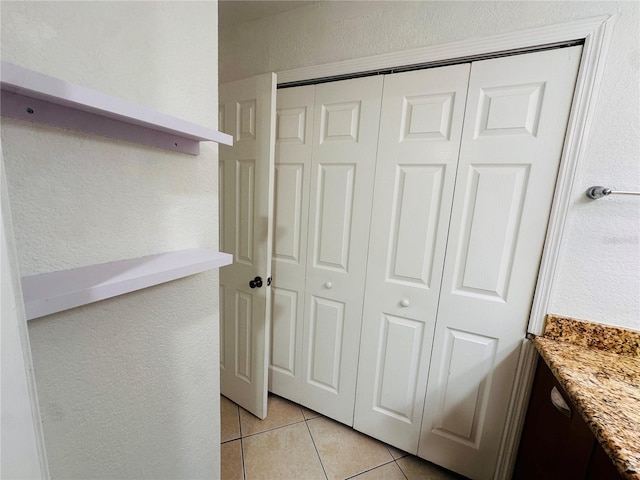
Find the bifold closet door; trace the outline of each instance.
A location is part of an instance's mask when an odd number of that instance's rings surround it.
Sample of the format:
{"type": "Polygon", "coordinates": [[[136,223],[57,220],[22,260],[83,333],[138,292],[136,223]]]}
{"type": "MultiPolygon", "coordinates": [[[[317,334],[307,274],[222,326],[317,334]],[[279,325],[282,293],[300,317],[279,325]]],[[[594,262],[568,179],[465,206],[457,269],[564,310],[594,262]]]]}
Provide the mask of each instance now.
{"type": "Polygon", "coordinates": [[[306,290],[303,336],[301,404],[346,424],[353,425],[353,416],[367,254],[383,79],[379,76],[316,85],[314,110],[312,163],[307,251],[306,290]]]}
{"type": "Polygon", "coordinates": [[[273,257],[274,272],[270,374],[270,391],[352,426],[365,277],[382,89],[382,76],[278,90],[276,157],[275,230],[273,257]]]}
{"type": "Polygon", "coordinates": [[[521,343],[525,337],[537,278],[581,53],[580,46],[476,62],[472,66],[453,205],[419,450],[419,456],[475,479],[493,478],[513,386],[521,343]]]}
{"type": "Polygon", "coordinates": [[[276,128],[275,185],[273,265],[271,346],[269,387],[270,391],[296,402],[301,403],[301,363],[307,257],[307,238],[313,131],[315,85],[277,90],[276,128]]]}
{"type": "Polygon", "coordinates": [[[417,453],[441,279],[464,113],[470,64],[452,66],[390,75],[385,76],[367,273],[354,426],[358,430],[383,440],[408,452],[417,453]]]}

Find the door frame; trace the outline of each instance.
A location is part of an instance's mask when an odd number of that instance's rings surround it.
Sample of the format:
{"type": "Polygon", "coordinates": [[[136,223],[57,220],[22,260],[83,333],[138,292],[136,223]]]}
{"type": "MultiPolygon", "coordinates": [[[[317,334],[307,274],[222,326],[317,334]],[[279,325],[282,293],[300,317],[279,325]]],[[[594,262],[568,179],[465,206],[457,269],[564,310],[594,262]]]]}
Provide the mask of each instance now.
{"type": "MultiPolygon", "coordinates": [[[[617,15],[606,15],[484,37],[479,39],[474,38],[450,43],[300,68],[277,72],[279,85],[416,65],[461,62],[482,56],[520,53],[537,48],[576,41],[583,41],[583,50],[573,98],[543,252],[527,330],[532,334],[542,335],[557,266],[576,173],[583,161],[589,132],[594,116],[596,102],[605,66],[605,62],[617,15]]],[[[494,479],[501,480],[510,478],[515,460],[537,358],[535,349],[528,340],[523,339],[513,391],[510,401],[494,479]]]]}
{"type": "Polygon", "coordinates": [[[3,156],[0,148],[0,269],[2,280],[1,324],[2,334],[2,351],[1,360],[4,364],[2,370],[1,387],[3,391],[1,404],[2,408],[2,437],[6,437],[5,444],[0,445],[0,457],[8,454],[14,458],[7,462],[6,469],[10,476],[15,475],[21,478],[38,478],[42,480],[50,480],[50,475],[39,405],[20,277],[18,273],[18,264],[14,232],[11,216],[3,156]],[[12,436],[16,437],[10,442],[6,441],[12,436]],[[6,443],[11,443],[10,447],[5,447],[6,443]]]}

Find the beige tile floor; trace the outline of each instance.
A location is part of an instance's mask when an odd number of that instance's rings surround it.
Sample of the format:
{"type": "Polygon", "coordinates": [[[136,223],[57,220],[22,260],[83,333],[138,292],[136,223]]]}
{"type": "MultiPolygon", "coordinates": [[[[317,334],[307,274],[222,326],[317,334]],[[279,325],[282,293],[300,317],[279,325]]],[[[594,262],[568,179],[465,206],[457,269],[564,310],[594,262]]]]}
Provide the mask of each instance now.
{"type": "Polygon", "coordinates": [[[262,421],[221,395],[221,467],[223,480],[341,480],[345,479],[370,480],[456,480],[464,478],[416,457],[396,449],[308,409],[277,396],[269,394],[268,417],[262,421]]]}

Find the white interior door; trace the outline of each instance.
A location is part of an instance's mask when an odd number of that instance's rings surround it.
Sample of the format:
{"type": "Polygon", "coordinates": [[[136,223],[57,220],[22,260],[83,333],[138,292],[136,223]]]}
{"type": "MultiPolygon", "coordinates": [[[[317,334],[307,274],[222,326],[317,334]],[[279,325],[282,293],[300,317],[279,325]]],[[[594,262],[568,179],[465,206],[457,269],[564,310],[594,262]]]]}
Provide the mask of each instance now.
{"type": "Polygon", "coordinates": [[[354,428],[411,453],[417,453],[436,316],[465,106],[470,64],[452,66],[385,76],[372,218],[360,352],[354,428]]]}
{"type": "Polygon", "coordinates": [[[308,242],[306,291],[303,339],[301,403],[340,422],[352,425],[355,394],[359,343],[372,201],[383,78],[379,76],[316,85],[315,95],[308,242]]]}
{"type": "Polygon", "coordinates": [[[219,86],[220,129],[234,136],[234,147],[220,146],[219,178],[220,186],[220,224],[221,250],[234,254],[234,264],[220,270],[220,333],[221,393],[261,419],[267,415],[268,350],[271,304],[268,282],[271,273],[275,108],[276,77],[273,73],[219,86]]]}
{"type": "Polygon", "coordinates": [[[271,352],[270,361],[269,390],[300,404],[301,384],[302,380],[301,369],[302,344],[307,256],[308,220],[313,133],[315,86],[311,85],[278,90],[277,97],[276,132],[274,229],[273,260],[271,352]]]}
{"type": "Polygon", "coordinates": [[[524,338],[537,277],[582,47],[573,47],[472,63],[472,67],[450,228],[419,449],[419,456],[475,479],[490,479],[493,475],[515,374],[521,342],[524,338]]]}

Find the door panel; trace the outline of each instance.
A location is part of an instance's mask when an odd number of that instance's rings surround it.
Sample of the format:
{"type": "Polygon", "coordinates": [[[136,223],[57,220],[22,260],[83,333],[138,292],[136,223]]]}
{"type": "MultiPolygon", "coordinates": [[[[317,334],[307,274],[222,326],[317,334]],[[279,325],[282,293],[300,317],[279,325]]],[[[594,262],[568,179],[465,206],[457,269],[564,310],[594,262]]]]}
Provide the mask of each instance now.
{"type": "Polygon", "coordinates": [[[360,79],[326,83],[315,86],[315,111],[312,160],[306,289],[302,365],[305,375],[302,382],[300,403],[323,414],[349,425],[353,425],[353,416],[364,290],[377,146],[383,77],[369,77],[360,79]]]}
{"type": "Polygon", "coordinates": [[[470,65],[462,65],[389,75],[385,79],[366,283],[354,428],[411,453],[417,453],[431,348],[436,319],[437,307],[461,134],[470,65]]]}
{"type": "Polygon", "coordinates": [[[345,314],[345,304],[337,301],[311,296],[311,316],[309,324],[308,354],[309,358],[306,380],[308,384],[315,386],[334,394],[339,394],[339,387],[340,371],[343,366],[341,360],[345,314]]]}
{"type": "Polygon", "coordinates": [[[497,339],[453,329],[446,329],[442,371],[443,382],[438,403],[433,406],[438,422],[434,427],[441,435],[453,437],[473,448],[479,448],[480,434],[483,430],[488,397],[487,380],[494,366],[497,343],[497,339]]]}
{"type": "Polygon", "coordinates": [[[468,169],[469,176],[463,209],[467,216],[462,219],[461,234],[459,238],[454,286],[454,292],[459,295],[476,296],[506,302],[506,289],[513,269],[514,249],[523,212],[522,208],[529,176],[529,165],[475,165],[468,169]]]}
{"type": "Polygon", "coordinates": [[[396,168],[395,189],[392,201],[392,218],[389,226],[391,230],[389,251],[385,278],[386,282],[426,289],[430,289],[432,278],[438,220],[442,206],[442,193],[445,170],[444,166],[398,164],[396,168]]]}
{"type": "Polygon", "coordinates": [[[221,340],[221,393],[260,418],[266,417],[268,343],[270,328],[271,296],[265,280],[271,275],[271,254],[273,191],[273,146],[275,131],[275,75],[266,75],[220,86],[220,125],[227,128],[234,137],[235,146],[220,146],[220,232],[222,248],[234,255],[235,263],[220,270],[221,340]],[[263,288],[250,288],[249,281],[259,276],[263,279],[263,288]]]}
{"type": "Polygon", "coordinates": [[[313,267],[347,273],[351,236],[351,221],[353,212],[354,200],[355,164],[319,165],[315,220],[314,256],[313,267]]]}
{"type": "Polygon", "coordinates": [[[472,478],[487,479],[493,476],[516,369],[520,345],[525,335],[537,277],[581,52],[581,46],[476,62],[472,65],[460,156],[442,284],[426,401],[432,408],[425,408],[418,455],[472,478]]]}
{"type": "Polygon", "coordinates": [[[297,318],[299,298],[299,292],[273,286],[272,290],[273,300],[273,313],[272,317],[273,321],[271,355],[270,367],[272,370],[271,377],[277,373],[290,377],[294,377],[299,370],[296,366],[298,359],[296,355],[297,329],[298,323],[297,318]]]}
{"type": "Polygon", "coordinates": [[[272,392],[301,404],[303,327],[305,311],[305,287],[307,263],[307,248],[314,111],[315,86],[303,86],[278,90],[277,94],[275,203],[274,217],[275,227],[273,253],[273,296],[271,350],[269,388],[272,392]]]}
{"type": "MultiPolygon", "coordinates": [[[[300,163],[292,164],[283,164],[277,163],[275,170],[275,210],[274,215],[276,222],[276,231],[279,232],[278,241],[274,243],[273,257],[275,261],[289,262],[295,264],[300,264],[300,252],[303,217],[302,207],[303,201],[302,195],[305,188],[303,183],[304,169],[304,164],[300,163]]],[[[306,211],[304,217],[306,218],[306,211]]]]}
{"type": "Polygon", "coordinates": [[[236,200],[235,237],[236,241],[235,250],[235,262],[241,263],[250,267],[254,266],[254,232],[253,230],[255,217],[254,210],[255,176],[255,159],[248,160],[238,160],[235,164],[236,168],[235,183],[236,200]]]}
{"type": "Polygon", "coordinates": [[[414,402],[406,402],[407,398],[414,398],[416,394],[417,378],[423,351],[424,323],[410,319],[389,315],[384,315],[379,334],[380,344],[377,352],[375,378],[373,409],[379,412],[407,423],[411,423],[414,413],[414,402]]]}
{"type": "Polygon", "coordinates": [[[224,285],[220,285],[219,293],[220,329],[219,335],[220,347],[220,364],[221,372],[227,368],[226,361],[226,323],[224,320],[226,313],[226,306],[225,308],[226,296],[225,289],[224,285]]]}
{"type": "Polygon", "coordinates": [[[235,305],[234,333],[235,343],[234,347],[235,355],[235,376],[243,380],[249,384],[252,380],[251,363],[252,348],[251,350],[253,314],[253,296],[242,291],[236,290],[235,305]]]}

